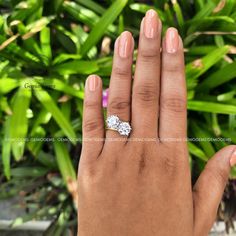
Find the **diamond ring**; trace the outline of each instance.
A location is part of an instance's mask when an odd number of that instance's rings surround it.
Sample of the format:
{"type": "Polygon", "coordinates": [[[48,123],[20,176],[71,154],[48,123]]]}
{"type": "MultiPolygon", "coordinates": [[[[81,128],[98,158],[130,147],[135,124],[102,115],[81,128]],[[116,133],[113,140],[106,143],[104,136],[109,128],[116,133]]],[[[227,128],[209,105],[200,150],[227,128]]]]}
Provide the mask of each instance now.
{"type": "Polygon", "coordinates": [[[129,136],[130,133],[132,129],[129,123],[127,122],[121,121],[117,115],[110,115],[112,116],[108,116],[106,120],[107,129],[113,130],[118,132],[120,135],[125,136],[129,136]]]}

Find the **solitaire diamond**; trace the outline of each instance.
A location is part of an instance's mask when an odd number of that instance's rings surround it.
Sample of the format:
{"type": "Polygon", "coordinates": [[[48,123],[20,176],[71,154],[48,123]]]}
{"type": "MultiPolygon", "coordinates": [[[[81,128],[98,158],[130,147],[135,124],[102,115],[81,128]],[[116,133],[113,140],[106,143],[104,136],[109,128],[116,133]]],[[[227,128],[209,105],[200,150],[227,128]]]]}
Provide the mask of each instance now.
{"type": "Polygon", "coordinates": [[[118,129],[119,123],[120,125],[120,121],[118,117],[119,116],[113,115],[109,116],[108,116],[106,121],[107,125],[108,128],[113,129],[118,129]]]}
{"type": "Polygon", "coordinates": [[[129,136],[129,135],[131,131],[131,127],[129,123],[127,122],[122,122],[119,124],[118,131],[120,134],[121,135],[129,136]]]}

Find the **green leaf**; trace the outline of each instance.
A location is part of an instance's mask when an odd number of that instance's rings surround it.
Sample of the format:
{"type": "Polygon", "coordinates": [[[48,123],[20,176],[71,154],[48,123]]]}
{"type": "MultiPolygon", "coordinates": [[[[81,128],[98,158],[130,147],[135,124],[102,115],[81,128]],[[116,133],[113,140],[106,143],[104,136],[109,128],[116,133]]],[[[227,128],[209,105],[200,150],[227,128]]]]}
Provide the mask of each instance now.
{"type": "Polygon", "coordinates": [[[215,35],[214,37],[215,43],[217,47],[223,47],[225,44],[223,37],[224,36],[219,35],[215,35]]]}
{"type": "Polygon", "coordinates": [[[35,156],[37,156],[41,150],[44,142],[45,142],[46,139],[44,139],[46,135],[46,131],[40,126],[38,126],[32,130],[30,134],[30,138],[28,143],[27,141],[27,147],[31,153],[35,156]]]}
{"type": "Polygon", "coordinates": [[[2,78],[4,79],[0,79],[0,94],[5,94],[9,92],[17,87],[18,87],[19,83],[20,82],[14,79],[6,78],[2,78]]]}
{"type": "Polygon", "coordinates": [[[64,102],[61,104],[61,110],[65,117],[69,120],[71,116],[71,100],[64,102]]]}
{"type": "Polygon", "coordinates": [[[194,135],[196,138],[200,138],[199,144],[202,148],[205,154],[207,159],[211,158],[215,153],[214,147],[208,139],[211,138],[210,134],[205,130],[198,125],[195,121],[192,121],[190,125],[194,135]]]}
{"type": "Polygon", "coordinates": [[[217,46],[211,45],[207,45],[201,46],[203,45],[199,45],[195,46],[191,46],[191,47],[187,49],[187,56],[191,55],[192,56],[204,55],[210,53],[214,50],[217,49],[217,46]]]}
{"type": "Polygon", "coordinates": [[[44,107],[37,113],[37,117],[33,120],[35,121],[33,125],[32,131],[32,133],[35,127],[36,129],[39,125],[46,124],[50,121],[52,116],[50,112],[51,111],[47,111],[44,107]]]}
{"type": "Polygon", "coordinates": [[[43,17],[27,25],[26,28],[28,32],[29,33],[26,33],[31,35],[41,31],[42,30],[54,19],[55,19],[55,16],[49,16],[47,17],[43,17]]]}
{"type": "Polygon", "coordinates": [[[196,79],[219,61],[229,50],[229,46],[225,46],[221,48],[219,48],[217,49],[208,54],[200,59],[198,59],[186,65],[186,76],[188,88],[192,88],[191,84],[193,84],[196,79]]]}
{"type": "Polygon", "coordinates": [[[12,176],[17,177],[23,178],[26,177],[38,177],[43,176],[48,172],[48,168],[34,166],[32,167],[22,167],[12,168],[11,171],[12,176]]]}
{"type": "MultiPolygon", "coordinates": [[[[100,18],[95,12],[83,7],[79,5],[74,2],[70,1],[64,1],[63,6],[64,9],[75,19],[81,23],[81,22],[90,27],[91,28],[95,26],[100,19],[100,18]]],[[[117,34],[117,27],[113,25],[109,25],[106,29],[106,33],[110,36],[114,38],[117,34]]]]}
{"type": "Polygon", "coordinates": [[[224,67],[217,70],[210,75],[201,83],[199,85],[197,89],[200,91],[213,89],[214,88],[219,86],[227,82],[228,82],[236,77],[236,60],[235,62],[228,64],[224,67]]]}
{"type": "Polygon", "coordinates": [[[56,89],[54,90],[60,91],[72,96],[76,97],[80,99],[83,99],[84,97],[84,92],[80,91],[82,90],[77,90],[71,86],[63,82],[62,80],[50,78],[45,78],[37,81],[41,84],[41,85],[47,87],[47,85],[51,85],[49,86],[54,88],[52,89],[56,89]]]}
{"type": "Polygon", "coordinates": [[[56,164],[54,156],[41,150],[37,156],[36,159],[38,161],[48,168],[53,170],[57,170],[58,169],[57,162],[56,164]]]}
{"type": "Polygon", "coordinates": [[[37,115],[34,119],[34,121],[32,129],[30,132],[29,137],[30,135],[30,140],[27,144],[27,146],[31,153],[36,157],[38,157],[37,156],[41,150],[42,146],[44,142],[44,139],[46,135],[46,130],[41,126],[47,124],[50,120],[52,116],[50,112],[49,112],[44,108],[42,108],[41,111],[39,111],[37,115]]]}
{"type": "Polygon", "coordinates": [[[225,3],[223,9],[222,9],[216,14],[223,15],[229,16],[233,11],[234,9],[235,11],[235,0],[226,0],[228,1],[221,0],[222,3],[224,1],[225,3]]]}
{"type": "Polygon", "coordinates": [[[68,149],[65,144],[64,142],[57,141],[53,142],[53,143],[55,151],[57,162],[60,172],[64,180],[67,185],[72,181],[76,180],[76,175],[71,159],[69,155],[68,149]]]}
{"type": "MultiPolygon", "coordinates": [[[[5,52],[10,56],[15,56],[19,61],[19,58],[23,59],[25,62],[29,62],[36,63],[40,62],[39,58],[25,50],[16,44],[17,43],[12,42],[2,49],[2,51],[0,49],[0,55],[4,53],[2,52],[5,52]]],[[[0,35],[0,44],[4,45],[3,44],[6,40],[6,38],[4,36],[0,35]]]]}
{"type": "Polygon", "coordinates": [[[99,68],[97,62],[93,61],[85,61],[79,60],[75,60],[73,61],[67,62],[62,64],[58,64],[53,67],[52,70],[62,75],[77,74],[83,74],[87,75],[93,73],[95,73],[99,68]]]}
{"type": "Polygon", "coordinates": [[[80,22],[82,22],[89,26],[90,27],[94,26],[95,23],[99,21],[100,17],[94,12],[77,4],[74,2],[64,1],[63,6],[64,9],[74,18],[80,22]]]}
{"type": "Polygon", "coordinates": [[[173,1],[173,8],[176,14],[176,19],[177,17],[178,24],[181,30],[183,28],[184,24],[184,20],[181,8],[180,7],[180,6],[177,1],[173,1]]]}
{"type": "Polygon", "coordinates": [[[234,98],[234,97],[236,93],[236,89],[235,91],[231,91],[221,94],[220,93],[217,97],[217,101],[222,102],[229,101],[234,98]]]}
{"type": "Polygon", "coordinates": [[[236,143],[236,140],[235,131],[229,131],[225,129],[222,129],[222,136],[226,138],[231,140],[232,143],[236,143]]]}
{"type": "Polygon", "coordinates": [[[60,64],[65,61],[72,59],[79,60],[77,59],[81,59],[81,55],[77,54],[72,54],[62,53],[60,54],[56,57],[55,58],[53,61],[52,65],[53,63],[53,65],[60,64]]]}
{"type": "Polygon", "coordinates": [[[216,21],[223,21],[229,23],[233,23],[235,22],[233,18],[226,16],[208,16],[210,17],[206,17],[202,19],[195,20],[193,19],[187,22],[189,24],[198,25],[206,23],[212,23],[216,21]]]}
{"type": "MultiPolygon", "coordinates": [[[[82,131],[82,123],[81,118],[78,118],[79,119],[74,119],[71,123],[72,126],[74,130],[79,132],[80,134],[82,131]]],[[[63,133],[61,130],[57,130],[59,131],[55,132],[54,136],[55,138],[59,138],[62,137],[63,133]]],[[[79,100],[77,100],[78,103],[79,101],[79,103],[83,101],[79,100]]],[[[82,112],[80,112],[81,117],[82,117],[82,112]]],[[[80,136],[79,138],[81,138],[80,136]]]]}
{"type": "Polygon", "coordinates": [[[167,23],[169,24],[167,25],[175,25],[176,21],[175,22],[174,15],[172,9],[168,3],[166,2],[164,5],[165,14],[167,23]]]}
{"type": "MultiPolygon", "coordinates": [[[[208,1],[208,3],[204,5],[204,7],[199,11],[197,13],[191,20],[191,22],[194,22],[202,19],[210,15],[215,7],[216,6],[212,1],[208,1]]],[[[194,26],[194,30],[196,28],[195,24],[194,26]]]]}
{"type": "Polygon", "coordinates": [[[23,155],[24,152],[25,140],[28,130],[28,126],[27,111],[29,107],[30,103],[31,95],[31,90],[27,89],[22,86],[23,87],[20,87],[15,97],[14,98],[12,106],[12,112],[13,114],[10,121],[10,138],[12,139],[12,143],[11,143],[13,154],[16,160],[20,160],[20,159],[23,155]]]}
{"type": "Polygon", "coordinates": [[[236,106],[234,105],[224,104],[209,102],[205,101],[201,101],[189,100],[188,103],[188,110],[190,110],[202,112],[209,112],[219,114],[235,114],[236,112],[236,106]]]}
{"type": "Polygon", "coordinates": [[[234,115],[229,115],[229,123],[228,121],[229,125],[229,130],[232,131],[236,130],[236,114],[232,114],[234,115]]]}
{"type": "Polygon", "coordinates": [[[8,115],[12,115],[12,111],[10,107],[6,97],[1,97],[0,95],[0,113],[2,109],[2,111],[3,111],[8,115]]]}
{"type": "Polygon", "coordinates": [[[50,29],[47,27],[45,27],[45,28],[41,30],[40,35],[41,49],[45,65],[49,65],[50,61],[51,61],[52,55],[50,43],[50,29]]]}
{"type": "Polygon", "coordinates": [[[47,92],[43,90],[39,90],[35,89],[34,91],[37,98],[46,109],[48,111],[51,113],[54,119],[62,130],[63,130],[64,134],[70,139],[73,144],[75,144],[76,143],[75,138],[76,140],[76,135],[73,129],[68,121],[64,116],[60,110],[57,106],[52,98],[47,92]]]}
{"type": "Polygon", "coordinates": [[[54,6],[54,11],[57,12],[59,11],[64,1],[65,0],[56,0],[52,1],[54,2],[53,8],[54,6]]]}
{"type": "Polygon", "coordinates": [[[65,208],[64,206],[62,209],[61,209],[58,216],[46,230],[45,232],[44,230],[44,236],[49,236],[53,235],[54,236],[59,236],[67,234],[65,232],[64,234],[67,224],[68,226],[68,222],[71,215],[72,207],[70,205],[65,208]]]}
{"type": "Polygon", "coordinates": [[[204,161],[207,161],[208,159],[204,152],[198,147],[196,147],[198,146],[192,143],[193,142],[188,142],[188,149],[191,154],[195,156],[204,161]]]}
{"type": "Polygon", "coordinates": [[[23,41],[23,43],[22,48],[26,49],[26,50],[34,55],[41,57],[41,50],[38,43],[34,38],[32,33],[27,31],[29,30],[27,28],[22,22],[18,22],[17,27],[18,31],[22,37],[23,41]]]}
{"type": "Polygon", "coordinates": [[[2,159],[4,175],[6,176],[9,181],[10,178],[10,167],[11,149],[11,141],[7,139],[11,138],[10,137],[10,117],[7,117],[4,126],[4,136],[2,142],[2,159]]]}
{"type": "Polygon", "coordinates": [[[145,14],[148,10],[152,9],[156,11],[158,14],[158,15],[162,21],[165,21],[165,14],[163,13],[164,12],[152,6],[147,4],[137,3],[132,3],[134,4],[130,4],[129,6],[132,10],[145,14]]]}
{"type": "Polygon", "coordinates": [[[128,2],[128,0],[116,0],[110,7],[103,15],[99,21],[93,28],[84,44],[83,45],[81,51],[81,55],[84,56],[101,38],[109,25],[113,23],[113,22],[119,15],[128,2]]]}
{"type": "Polygon", "coordinates": [[[212,129],[214,133],[217,137],[220,136],[221,132],[221,130],[218,119],[218,115],[214,113],[212,115],[212,129]]]}
{"type": "Polygon", "coordinates": [[[106,9],[99,4],[91,0],[85,0],[87,1],[81,0],[76,0],[76,2],[83,5],[93,11],[101,15],[104,14],[105,10],[106,9]]]}
{"type": "Polygon", "coordinates": [[[69,31],[61,25],[57,25],[56,27],[58,40],[61,42],[62,46],[66,48],[68,52],[73,53],[78,53],[81,46],[80,43],[79,38],[70,31],[69,31]]]}

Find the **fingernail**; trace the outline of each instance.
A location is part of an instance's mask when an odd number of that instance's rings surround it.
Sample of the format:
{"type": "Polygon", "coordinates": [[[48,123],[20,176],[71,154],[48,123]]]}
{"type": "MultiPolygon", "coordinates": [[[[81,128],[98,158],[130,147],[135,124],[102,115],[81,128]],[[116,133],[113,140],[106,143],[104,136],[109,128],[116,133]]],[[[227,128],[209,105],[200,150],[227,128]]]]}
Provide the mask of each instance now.
{"type": "Polygon", "coordinates": [[[95,91],[98,86],[99,82],[99,78],[95,75],[90,75],[88,78],[88,86],[90,91],[95,91]]]}
{"type": "Polygon", "coordinates": [[[132,52],[133,46],[133,39],[131,33],[126,31],[127,32],[123,32],[120,36],[119,41],[119,56],[123,58],[126,58],[130,56],[132,52]]]}
{"type": "Polygon", "coordinates": [[[166,33],[166,49],[168,53],[174,53],[178,50],[179,44],[179,38],[178,31],[174,28],[169,28],[166,33]]]}
{"type": "Polygon", "coordinates": [[[235,166],[236,164],[236,149],[235,149],[230,159],[230,163],[231,167],[235,166]]]}
{"type": "Polygon", "coordinates": [[[145,18],[144,29],[144,33],[147,38],[151,38],[150,39],[155,37],[157,33],[158,27],[158,16],[156,12],[157,11],[151,10],[150,10],[146,12],[145,18]]]}

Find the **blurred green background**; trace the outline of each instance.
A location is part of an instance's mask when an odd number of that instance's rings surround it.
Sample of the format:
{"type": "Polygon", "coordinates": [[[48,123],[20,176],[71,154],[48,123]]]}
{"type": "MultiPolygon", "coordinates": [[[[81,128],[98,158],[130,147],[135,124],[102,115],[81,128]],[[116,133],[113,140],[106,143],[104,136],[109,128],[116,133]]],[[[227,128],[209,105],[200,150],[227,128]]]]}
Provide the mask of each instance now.
{"type": "MultiPolygon", "coordinates": [[[[85,78],[93,72],[101,76],[104,82],[104,90],[108,87],[112,64],[113,45],[116,38],[123,30],[132,31],[137,46],[140,21],[150,7],[156,10],[163,23],[163,34],[169,25],[176,27],[184,40],[186,67],[186,76],[188,92],[188,137],[201,139],[200,141],[192,139],[188,142],[190,163],[194,182],[209,158],[219,149],[229,144],[236,144],[236,4],[236,0],[210,0],[180,1],[156,0],[151,1],[115,0],[74,0],[68,1],[60,0],[0,0],[0,150],[0,199],[8,199],[14,196],[21,195],[21,206],[25,211],[25,216],[13,220],[13,227],[31,219],[53,219],[53,223],[44,235],[62,235],[68,230],[76,236],[76,173],[80,155],[82,134],[81,129],[85,78]]],[[[236,170],[232,170],[230,180],[218,214],[220,219],[225,221],[228,229],[236,211],[236,186],[235,182],[236,170]]],[[[138,51],[135,50],[134,62],[138,51]]]]}

